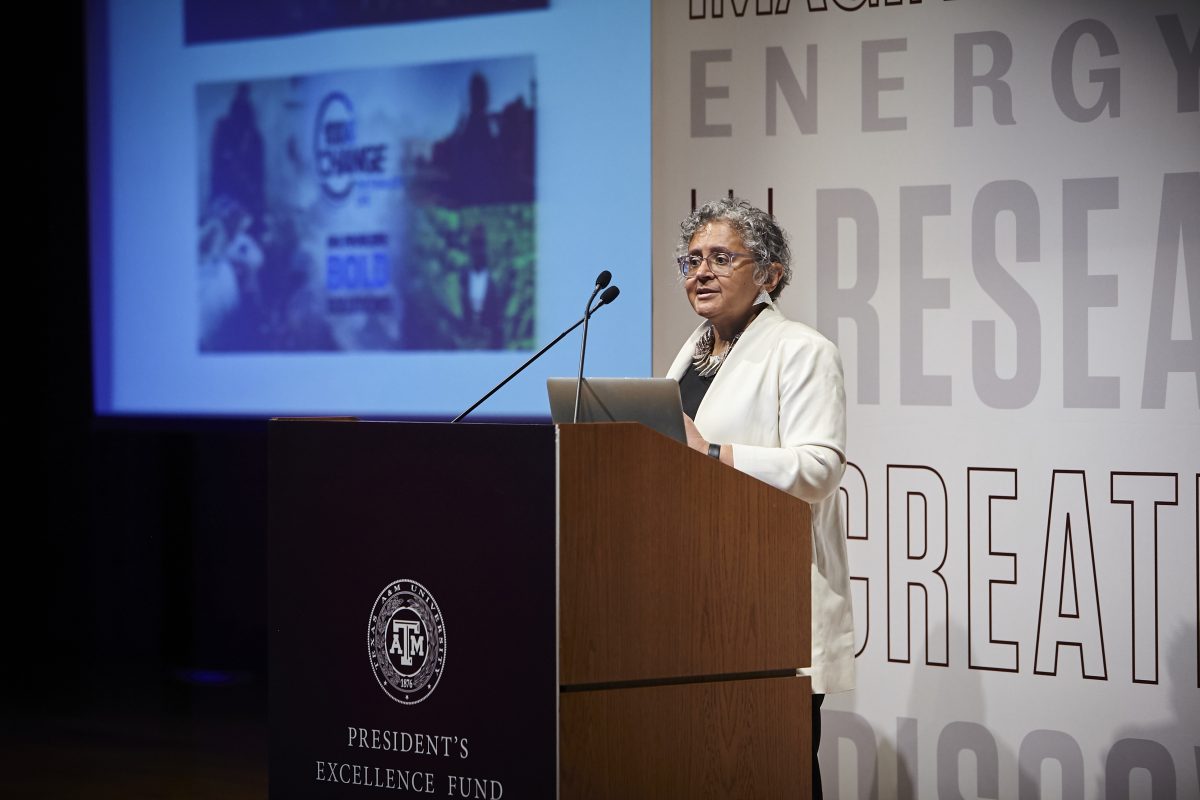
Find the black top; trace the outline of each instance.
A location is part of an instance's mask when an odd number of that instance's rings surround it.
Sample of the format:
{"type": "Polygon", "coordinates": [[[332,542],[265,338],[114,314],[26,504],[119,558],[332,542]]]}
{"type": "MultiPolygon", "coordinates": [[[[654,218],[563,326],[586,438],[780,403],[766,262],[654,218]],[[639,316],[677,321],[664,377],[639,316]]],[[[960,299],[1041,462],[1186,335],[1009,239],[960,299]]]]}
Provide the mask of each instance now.
{"type": "Polygon", "coordinates": [[[682,407],[684,412],[694,420],[700,405],[717,373],[704,377],[700,376],[694,363],[690,363],[686,371],[679,381],[682,407]]]}

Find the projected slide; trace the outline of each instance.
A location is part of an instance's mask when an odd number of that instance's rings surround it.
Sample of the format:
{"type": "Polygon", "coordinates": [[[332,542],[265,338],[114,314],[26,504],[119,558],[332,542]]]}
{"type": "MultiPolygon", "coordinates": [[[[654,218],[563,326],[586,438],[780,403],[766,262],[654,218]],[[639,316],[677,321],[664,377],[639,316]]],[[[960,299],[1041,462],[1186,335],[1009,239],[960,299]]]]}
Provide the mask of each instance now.
{"type": "Polygon", "coordinates": [[[197,87],[198,152],[198,347],[203,352],[531,349],[536,301],[534,61],[530,56],[297,76],[289,78],[203,84],[197,87]]]}
{"type": "MultiPolygon", "coordinates": [[[[94,403],[98,414],[278,416],[326,415],[451,420],[579,318],[598,273],[610,270],[621,298],[595,315],[590,326],[587,373],[597,376],[641,376],[650,374],[650,9],[643,0],[483,0],[376,3],[97,0],[87,3],[90,218],[94,403]]],[[[546,378],[576,374],[582,330],[577,330],[471,414],[471,419],[547,419],[546,378]]],[[[657,267],[674,271],[669,252],[658,255],[657,267]]]]}

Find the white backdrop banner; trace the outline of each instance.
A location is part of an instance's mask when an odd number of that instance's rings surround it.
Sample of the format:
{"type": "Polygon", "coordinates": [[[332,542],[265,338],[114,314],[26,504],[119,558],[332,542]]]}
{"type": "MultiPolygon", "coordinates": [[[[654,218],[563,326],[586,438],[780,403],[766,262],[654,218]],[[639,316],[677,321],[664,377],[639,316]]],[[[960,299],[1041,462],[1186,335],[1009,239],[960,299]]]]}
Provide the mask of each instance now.
{"type": "Polygon", "coordinates": [[[972,0],[655,0],[653,25],[654,156],[654,367],[660,375],[695,322],[671,263],[680,221],[696,203],[732,192],[773,212],[792,236],[796,276],[780,301],[787,315],[815,326],[840,346],[846,370],[851,462],[844,483],[859,652],[857,690],[827,699],[822,761],[828,795],[836,797],[1190,798],[1200,796],[1200,640],[1197,635],[1200,513],[1200,4],[1193,2],[1067,2],[972,0]]]}

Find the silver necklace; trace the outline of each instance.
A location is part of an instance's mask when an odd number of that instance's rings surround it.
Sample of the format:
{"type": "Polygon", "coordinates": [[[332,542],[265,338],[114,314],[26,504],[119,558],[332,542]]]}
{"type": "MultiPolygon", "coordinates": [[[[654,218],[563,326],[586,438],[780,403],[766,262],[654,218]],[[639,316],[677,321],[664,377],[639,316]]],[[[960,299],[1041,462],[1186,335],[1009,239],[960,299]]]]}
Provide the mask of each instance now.
{"type": "Polygon", "coordinates": [[[730,339],[720,354],[713,353],[715,335],[711,325],[698,340],[693,355],[693,365],[700,377],[708,377],[715,375],[729,355],[735,345],[744,331],[740,332],[730,339]]]}
{"type": "Polygon", "coordinates": [[[721,367],[744,332],[753,322],[761,311],[762,306],[756,305],[742,329],[729,340],[720,354],[713,354],[715,335],[711,323],[697,342],[693,354],[693,366],[700,377],[709,377],[715,374],[721,367]]]}

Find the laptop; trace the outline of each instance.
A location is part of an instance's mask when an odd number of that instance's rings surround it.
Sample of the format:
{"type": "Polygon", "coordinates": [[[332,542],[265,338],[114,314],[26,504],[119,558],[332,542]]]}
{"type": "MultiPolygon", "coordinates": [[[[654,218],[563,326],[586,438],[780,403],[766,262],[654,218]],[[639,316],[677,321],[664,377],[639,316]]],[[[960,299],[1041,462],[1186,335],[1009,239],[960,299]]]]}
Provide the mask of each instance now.
{"type": "MultiPolygon", "coordinates": [[[[686,439],[678,382],[668,378],[584,378],[580,397],[579,422],[638,422],[664,435],[686,444],[686,439]]],[[[573,378],[552,378],[546,380],[552,419],[554,423],[571,423],[574,415],[577,379],[573,378]]]]}

